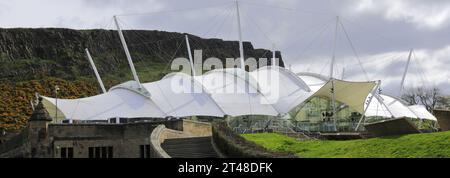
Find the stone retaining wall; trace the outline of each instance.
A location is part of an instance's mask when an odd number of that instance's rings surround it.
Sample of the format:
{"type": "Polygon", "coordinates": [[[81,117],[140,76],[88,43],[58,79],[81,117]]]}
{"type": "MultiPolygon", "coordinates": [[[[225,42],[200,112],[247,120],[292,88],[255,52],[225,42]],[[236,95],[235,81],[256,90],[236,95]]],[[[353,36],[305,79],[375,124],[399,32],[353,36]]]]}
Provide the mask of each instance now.
{"type": "Polygon", "coordinates": [[[450,129],[450,110],[434,110],[434,112],[433,112],[437,119],[441,130],[444,131],[449,131],[450,129]]]}

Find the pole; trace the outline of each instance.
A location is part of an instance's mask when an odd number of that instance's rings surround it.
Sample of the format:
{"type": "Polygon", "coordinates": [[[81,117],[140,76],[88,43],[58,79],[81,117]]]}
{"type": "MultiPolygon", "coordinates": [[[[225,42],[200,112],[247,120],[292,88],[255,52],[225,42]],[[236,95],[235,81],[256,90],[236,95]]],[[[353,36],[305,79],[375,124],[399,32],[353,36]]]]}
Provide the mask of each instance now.
{"type": "Polygon", "coordinates": [[[244,52],[242,38],[241,22],[240,15],[239,4],[238,0],[235,1],[236,6],[237,18],[238,28],[239,44],[240,57],[241,69],[245,70],[244,56],[244,52]]]}
{"type": "Polygon", "coordinates": [[[129,51],[124,37],[120,26],[119,24],[116,16],[114,16],[115,25],[116,25],[119,36],[125,52],[129,65],[133,75],[135,81],[139,83],[139,85],[141,84],[136,72],[131,56],[129,51]]]}
{"type": "Polygon", "coordinates": [[[336,19],[336,25],[335,30],[334,43],[332,57],[330,68],[330,79],[333,78],[334,68],[335,58],[336,48],[337,40],[338,28],[339,20],[339,16],[337,16],[336,19]]]}
{"type": "Polygon", "coordinates": [[[345,74],[345,67],[343,67],[342,72],[341,80],[344,80],[345,74]]]}
{"type": "Polygon", "coordinates": [[[190,61],[191,67],[191,74],[192,76],[196,76],[195,69],[194,70],[194,65],[193,61],[192,56],[190,45],[188,37],[188,35],[185,35],[187,48],[188,52],[188,56],[190,61]]]}
{"type": "Polygon", "coordinates": [[[384,102],[380,95],[375,95],[376,99],[384,106],[391,116],[391,118],[394,118],[395,117],[392,112],[384,102]]]}
{"type": "Polygon", "coordinates": [[[333,112],[332,114],[334,125],[334,130],[337,131],[337,123],[335,98],[335,89],[333,76],[334,70],[335,57],[337,40],[338,28],[339,20],[339,16],[337,16],[336,19],[336,24],[335,31],[334,42],[332,58],[330,68],[330,75],[329,75],[331,82],[332,86],[331,90],[332,96],[332,107],[333,112]]]}
{"type": "Polygon", "coordinates": [[[93,69],[96,77],[101,88],[103,93],[106,93],[106,90],[103,83],[102,79],[101,79],[96,67],[90,54],[88,49],[86,48],[85,50],[86,54],[91,66],[93,69]]]}
{"type": "Polygon", "coordinates": [[[276,55],[275,44],[273,44],[272,60],[271,62],[272,66],[273,66],[277,65],[275,63],[276,55]]]}
{"type": "Polygon", "coordinates": [[[372,89],[371,95],[368,101],[367,105],[364,110],[359,121],[358,122],[357,127],[356,125],[355,131],[358,131],[360,126],[362,122],[365,118],[365,115],[370,104],[373,98],[374,96],[375,98],[375,92],[378,90],[380,82],[378,80],[377,84],[373,90],[372,89]]]}
{"type": "Polygon", "coordinates": [[[404,88],[404,83],[406,76],[409,66],[413,50],[414,49],[410,49],[410,50],[407,62],[405,68],[402,78],[400,88],[400,97],[402,96],[404,88]]]}
{"type": "Polygon", "coordinates": [[[333,113],[332,114],[333,120],[334,130],[337,131],[338,131],[337,128],[337,124],[336,109],[335,94],[335,82],[334,84],[335,80],[333,79],[331,79],[332,89],[331,87],[332,99],[332,109],[333,113]]]}
{"type": "Polygon", "coordinates": [[[57,124],[58,118],[58,94],[59,88],[56,84],[55,89],[55,121],[57,124]]]}

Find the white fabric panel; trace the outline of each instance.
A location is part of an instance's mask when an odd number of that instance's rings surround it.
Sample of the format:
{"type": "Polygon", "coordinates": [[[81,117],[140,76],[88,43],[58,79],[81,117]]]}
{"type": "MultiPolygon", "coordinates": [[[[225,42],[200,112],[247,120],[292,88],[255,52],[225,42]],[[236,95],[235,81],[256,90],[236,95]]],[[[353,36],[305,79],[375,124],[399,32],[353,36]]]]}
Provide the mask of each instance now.
{"type": "Polygon", "coordinates": [[[279,113],[286,113],[293,109],[311,96],[313,92],[309,92],[309,88],[306,83],[297,76],[291,72],[283,68],[276,66],[267,66],[259,69],[250,73],[258,82],[259,88],[260,86],[260,91],[279,113]]]}
{"type": "Polygon", "coordinates": [[[425,107],[426,106],[420,105],[411,105],[413,106],[408,106],[411,111],[419,118],[421,119],[425,119],[430,120],[437,121],[437,118],[430,113],[425,107]]]}
{"type": "Polygon", "coordinates": [[[209,72],[202,76],[196,76],[196,80],[200,82],[204,86],[225,114],[232,116],[253,115],[270,115],[275,116],[279,114],[261,93],[258,91],[257,82],[254,78],[245,71],[235,68],[215,70],[209,72]]]}
{"type": "MultiPolygon", "coordinates": [[[[334,82],[335,100],[344,103],[350,107],[358,112],[363,113],[364,109],[364,104],[368,96],[377,83],[373,82],[352,82],[339,80],[335,79],[334,82]]],[[[331,80],[322,87],[316,92],[315,92],[313,96],[325,97],[329,98],[333,97],[331,93],[332,86],[331,80]]]]}
{"type": "Polygon", "coordinates": [[[323,80],[323,79],[316,76],[311,75],[304,73],[300,73],[302,74],[298,74],[299,78],[301,79],[308,85],[312,92],[316,92],[326,84],[328,80],[323,80]]]}
{"type": "Polygon", "coordinates": [[[172,73],[163,78],[162,80],[150,83],[146,83],[142,85],[151,93],[151,100],[155,102],[167,115],[176,117],[195,116],[212,116],[221,117],[225,115],[208,93],[204,90],[202,86],[190,76],[182,73],[172,73]]]}
{"type": "MultiPolygon", "coordinates": [[[[152,102],[146,97],[142,96],[142,95],[126,89],[115,89],[106,93],[90,97],[77,99],[58,99],[58,108],[66,117],[66,119],[79,120],[105,120],[110,118],[121,117],[127,118],[150,117],[161,118],[167,116],[152,102]]],[[[42,97],[55,106],[56,98],[42,97]]]]}
{"type": "MultiPolygon", "coordinates": [[[[369,117],[372,116],[377,116],[389,118],[392,117],[392,116],[387,108],[380,102],[374,97],[370,103],[365,114],[365,116],[369,117]]],[[[371,95],[370,93],[368,97],[372,96],[371,95]]],[[[367,107],[367,104],[366,105],[367,107]]]]}
{"type": "Polygon", "coordinates": [[[396,98],[387,95],[381,94],[380,94],[382,101],[388,108],[387,108],[375,98],[373,98],[365,115],[366,116],[374,116],[391,117],[391,115],[389,111],[392,113],[393,117],[398,118],[402,117],[417,118],[416,114],[415,114],[409,109],[407,105],[400,100],[396,98]]]}
{"type": "MultiPolygon", "coordinates": [[[[331,82],[321,75],[306,73],[294,74],[290,71],[276,66],[267,66],[252,72],[247,72],[238,68],[233,68],[213,70],[201,76],[192,77],[182,73],[171,73],[159,81],[143,84],[143,91],[137,90],[134,83],[127,82],[112,88],[107,93],[87,98],[73,99],[58,99],[58,108],[68,119],[79,120],[103,120],[116,117],[134,118],[139,117],[163,117],[172,116],[176,117],[197,116],[212,116],[221,117],[225,115],[235,116],[250,115],[266,115],[275,116],[286,113],[314,96],[331,98],[331,82]]],[[[364,104],[370,92],[375,86],[375,82],[353,82],[334,80],[335,86],[336,100],[346,104],[362,114],[364,108],[364,104]]],[[[436,120],[425,108],[418,106],[406,106],[401,100],[385,95],[380,95],[384,102],[395,117],[409,117],[436,120]]],[[[378,116],[391,117],[387,109],[375,97],[369,105],[366,116],[378,116]]],[[[55,104],[55,98],[43,97],[51,104],[55,104]]]]}

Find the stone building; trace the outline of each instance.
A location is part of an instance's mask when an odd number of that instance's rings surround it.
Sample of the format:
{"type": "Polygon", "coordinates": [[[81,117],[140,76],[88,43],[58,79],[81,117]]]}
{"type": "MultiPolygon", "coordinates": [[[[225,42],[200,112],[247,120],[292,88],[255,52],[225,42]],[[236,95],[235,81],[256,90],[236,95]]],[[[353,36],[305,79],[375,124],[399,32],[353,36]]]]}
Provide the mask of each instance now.
{"type": "MultiPolygon", "coordinates": [[[[25,158],[149,158],[151,154],[151,136],[153,129],[163,124],[168,129],[181,132],[192,130],[199,130],[198,123],[193,121],[186,121],[181,119],[163,120],[135,120],[134,122],[126,123],[52,123],[52,119],[44,107],[40,98],[27,126],[19,134],[0,145],[0,157],[25,158]]],[[[201,131],[209,135],[210,130],[201,131]]]]}

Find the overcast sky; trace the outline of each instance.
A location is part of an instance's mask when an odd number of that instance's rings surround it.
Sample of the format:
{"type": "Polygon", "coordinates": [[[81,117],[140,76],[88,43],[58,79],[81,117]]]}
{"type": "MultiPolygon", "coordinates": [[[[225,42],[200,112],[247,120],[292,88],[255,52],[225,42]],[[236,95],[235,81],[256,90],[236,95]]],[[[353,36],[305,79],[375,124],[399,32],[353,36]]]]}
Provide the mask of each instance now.
{"type": "MultiPolygon", "coordinates": [[[[436,86],[442,89],[446,94],[450,94],[450,1],[446,0],[297,0],[240,0],[243,35],[244,41],[251,41],[256,48],[266,48],[271,49],[274,43],[276,49],[281,51],[286,63],[292,65],[294,72],[313,72],[329,75],[330,60],[333,53],[333,42],[336,37],[336,56],[335,77],[340,78],[345,67],[345,80],[382,80],[383,89],[386,93],[397,94],[410,48],[414,48],[414,53],[406,81],[406,86],[436,86]],[[340,23],[336,34],[336,19],[339,15],[340,23]]],[[[16,0],[12,1],[0,0],[0,27],[57,27],[81,29],[102,28],[113,28],[112,15],[118,14],[123,27],[127,29],[137,29],[160,30],[191,33],[206,38],[221,38],[229,40],[237,40],[236,14],[234,2],[230,0],[69,0],[16,0]]]]}

